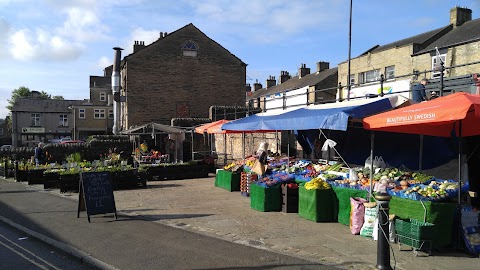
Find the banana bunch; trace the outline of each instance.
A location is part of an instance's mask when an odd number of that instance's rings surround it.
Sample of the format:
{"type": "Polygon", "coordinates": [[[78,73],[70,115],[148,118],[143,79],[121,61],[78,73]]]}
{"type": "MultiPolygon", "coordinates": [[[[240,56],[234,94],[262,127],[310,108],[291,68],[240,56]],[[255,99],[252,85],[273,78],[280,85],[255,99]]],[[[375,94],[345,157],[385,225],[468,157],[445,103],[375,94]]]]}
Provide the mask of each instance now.
{"type": "Polygon", "coordinates": [[[224,167],[224,170],[229,170],[235,166],[237,164],[235,163],[231,163],[227,165],[224,167]]]}
{"type": "Polygon", "coordinates": [[[332,187],[326,181],[320,178],[314,178],[305,184],[305,189],[309,190],[318,189],[329,189],[332,187]]]}
{"type": "Polygon", "coordinates": [[[250,167],[250,168],[254,165],[254,161],[252,160],[246,160],[246,166],[250,167]]]}

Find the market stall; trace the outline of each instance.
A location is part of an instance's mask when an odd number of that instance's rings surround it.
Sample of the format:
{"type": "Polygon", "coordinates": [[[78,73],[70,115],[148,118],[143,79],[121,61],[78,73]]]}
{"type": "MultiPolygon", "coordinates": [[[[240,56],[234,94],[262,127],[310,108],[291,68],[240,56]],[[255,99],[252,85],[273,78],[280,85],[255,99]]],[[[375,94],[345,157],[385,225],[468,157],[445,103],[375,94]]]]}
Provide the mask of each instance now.
{"type": "MultiPolygon", "coordinates": [[[[382,131],[402,133],[419,134],[444,137],[453,137],[458,139],[458,187],[457,192],[458,214],[461,215],[462,193],[465,192],[462,173],[462,166],[464,161],[462,159],[462,138],[469,136],[480,135],[480,96],[461,92],[452,94],[429,101],[416,104],[406,107],[368,117],[363,120],[364,128],[374,131],[382,131]]],[[[437,229],[445,233],[450,234],[455,230],[456,226],[448,226],[448,224],[437,224],[437,229]]],[[[453,211],[447,211],[449,215],[443,217],[452,220],[455,218],[453,211]]],[[[402,213],[403,218],[410,218],[415,214],[409,213],[402,213]]],[[[427,220],[432,218],[430,214],[441,214],[437,211],[426,215],[427,220]]],[[[458,223],[462,219],[456,218],[458,223]]],[[[479,179],[471,179],[475,182],[479,179]]],[[[441,234],[435,234],[440,238],[441,234]]],[[[466,235],[471,233],[465,231],[466,235]]],[[[403,204],[401,208],[406,208],[403,204]]],[[[465,187],[468,188],[467,182],[465,187]]],[[[448,244],[446,240],[444,244],[448,244]]]]}

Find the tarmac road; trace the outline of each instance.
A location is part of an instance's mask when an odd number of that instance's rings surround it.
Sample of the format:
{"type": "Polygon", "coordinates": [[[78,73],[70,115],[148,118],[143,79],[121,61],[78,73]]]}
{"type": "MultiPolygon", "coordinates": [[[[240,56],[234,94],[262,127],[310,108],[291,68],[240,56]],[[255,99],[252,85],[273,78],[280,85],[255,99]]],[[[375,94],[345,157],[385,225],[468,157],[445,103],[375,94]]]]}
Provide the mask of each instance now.
{"type": "Polygon", "coordinates": [[[337,268],[301,259],[222,240],[130,216],[120,215],[116,221],[112,215],[101,215],[92,217],[92,222],[88,223],[85,212],[81,212],[81,218],[76,218],[78,205],[76,201],[27,186],[23,183],[18,183],[0,180],[0,215],[4,221],[22,226],[28,230],[39,233],[39,237],[60,246],[66,245],[66,250],[76,254],[84,254],[84,261],[90,265],[98,268],[137,269],[337,269],[337,268]]]}

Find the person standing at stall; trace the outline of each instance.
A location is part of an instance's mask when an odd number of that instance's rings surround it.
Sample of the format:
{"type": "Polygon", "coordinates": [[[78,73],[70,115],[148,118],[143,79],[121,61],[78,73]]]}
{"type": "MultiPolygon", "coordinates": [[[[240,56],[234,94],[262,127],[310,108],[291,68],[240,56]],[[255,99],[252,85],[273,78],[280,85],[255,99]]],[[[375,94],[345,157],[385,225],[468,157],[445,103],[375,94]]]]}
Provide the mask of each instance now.
{"type": "Polygon", "coordinates": [[[44,143],[40,142],[34,150],[34,156],[35,162],[37,166],[41,164],[43,164],[44,160],[43,144],[44,143]]]}
{"type": "Polygon", "coordinates": [[[266,142],[262,142],[259,146],[255,155],[257,157],[257,161],[254,165],[252,169],[255,173],[261,176],[265,173],[267,167],[268,157],[268,143],[266,142]]]}
{"type": "Polygon", "coordinates": [[[415,103],[419,103],[423,101],[427,101],[428,99],[427,95],[426,94],[425,87],[429,82],[429,80],[425,78],[423,78],[420,82],[413,87],[412,98],[413,102],[415,103]]]}

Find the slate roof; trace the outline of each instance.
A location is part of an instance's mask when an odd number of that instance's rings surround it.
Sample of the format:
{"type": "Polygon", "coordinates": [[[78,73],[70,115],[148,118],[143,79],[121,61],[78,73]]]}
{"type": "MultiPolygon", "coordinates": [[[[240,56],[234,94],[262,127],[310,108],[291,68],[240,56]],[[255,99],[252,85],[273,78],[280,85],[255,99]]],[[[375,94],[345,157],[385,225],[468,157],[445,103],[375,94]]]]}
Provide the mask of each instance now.
{"type": "Polygon", "coordinates": [[[290,90],[298,89],[307,86],[311,86],[316,85],[331,76],[338,76],[338,68],[331,68],[318,73],[314,73],[306,75],[299,79],[298,76],[293,77],[282,83],[268,88],[264,88],[254,91],[252,95],[247,98],[248,100],[255,99],[259,97],[273,94],[290,90]]]}
{"type": "Polygon", "coordinates": [[[435,47],[439,48],[446,48],[467,43],[478,41],[480,40],[480,19],[476,19],[474,20],[468,21],[461,25],[455,28],[432,43],[428,46],[413,55],[418,55],[430,52],[430,51],[435,50],[435,47]]]}
{"type": "Polygon", "coordinates": [[[37,99],[26,98],[22,99],[17,99],[12,109],[12,112],[33,112],[52,113],[69,112],[68,106],[73,105],[75,106],[84,104],[87,101],[81,100],[66,100],[44,99],[37,99]]]}

